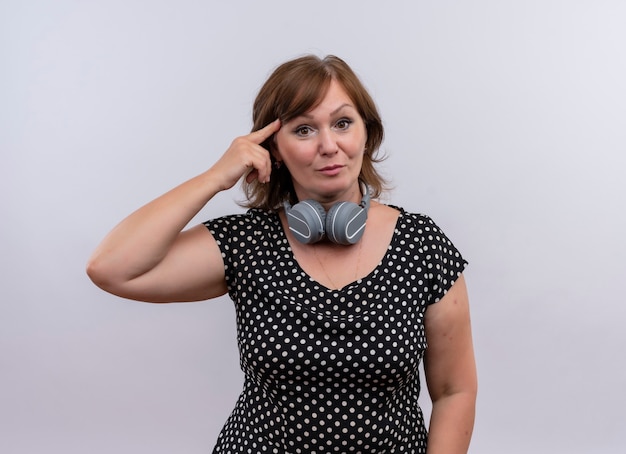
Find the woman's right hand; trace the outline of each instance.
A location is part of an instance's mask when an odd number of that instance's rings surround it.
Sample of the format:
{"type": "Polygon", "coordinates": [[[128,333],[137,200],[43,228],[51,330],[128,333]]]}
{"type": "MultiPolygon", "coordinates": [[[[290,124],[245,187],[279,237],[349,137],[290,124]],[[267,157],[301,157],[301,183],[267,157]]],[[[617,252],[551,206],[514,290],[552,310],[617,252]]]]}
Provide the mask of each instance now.
{"type": "Polygon", "coordinates": [[[211,170],[215,175],[221,177],[221,190],[229,189],[235,185],[244,174],[248,183],[256,179],[263,184],[269,182],[271,171],[271,161],[269,151],[260,145],[280,129],[281,125],[278,119],[262,128],[247,135],[236,138],[218,161],[213,166],[211,170]]]}

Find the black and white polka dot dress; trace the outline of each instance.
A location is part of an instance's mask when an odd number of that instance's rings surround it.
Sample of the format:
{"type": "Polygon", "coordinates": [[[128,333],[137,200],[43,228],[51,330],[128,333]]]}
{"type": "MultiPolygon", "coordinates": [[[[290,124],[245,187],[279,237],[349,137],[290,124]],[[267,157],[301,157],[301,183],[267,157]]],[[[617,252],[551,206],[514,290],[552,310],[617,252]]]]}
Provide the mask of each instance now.
{"type": "Polygon", "coordinates": [[[426,345],[423,321],[427,306],[440,300],[464,269],[466,263],[454,246],[429,217],[401,211],[391,243],[383,259],[369,275],[338,290],[328,289],[308,276],[296,262],[277,214],[254,209],[246,213],[222,217],[205,223],[216,239],[224,258],[229,295],[235,303],[240,364],[245,375],[244,388],[218,439],[213,453],[425,453],[427,434],[418,400],[420,385],[418,370],[426,345]]]}

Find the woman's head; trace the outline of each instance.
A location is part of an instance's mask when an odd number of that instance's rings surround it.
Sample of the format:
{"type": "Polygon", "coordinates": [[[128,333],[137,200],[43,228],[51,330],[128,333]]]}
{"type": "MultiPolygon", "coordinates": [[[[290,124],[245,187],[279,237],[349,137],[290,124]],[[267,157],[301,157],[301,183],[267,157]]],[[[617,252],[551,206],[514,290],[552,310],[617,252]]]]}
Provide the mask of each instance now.
{"type": "MultiPolygon", "coordinates": [[[[354,104],[366,127],[367,136],[361,171],[359,179],[370,187],[373,197],[379,196],[384,187],[385,182],[373,165],[381,159],[376,156],[384,134],[383,126],[374,102],[356,75],[344,61],[334,56],[328,56],[323,59],[310,55],[289,61],[281,65],[272,73],[259,92],[253,106],[253,131],[260,129],[279,117],[283,124],[306,113],[317,106],[325,96],[333,79],[340,84],[354,104]]],[[[256,180],[251,183],[244,182],[244,189],[248,198],[247,206],[271,209],[277,209],[289,195],[294,196],[291,176],[285,166],[279,168],[273,167],[270,183],[260,184],[256,180]]],[[[268,150],[273,151],[274,141],[272,137],[263,144],[268,150]]]]}

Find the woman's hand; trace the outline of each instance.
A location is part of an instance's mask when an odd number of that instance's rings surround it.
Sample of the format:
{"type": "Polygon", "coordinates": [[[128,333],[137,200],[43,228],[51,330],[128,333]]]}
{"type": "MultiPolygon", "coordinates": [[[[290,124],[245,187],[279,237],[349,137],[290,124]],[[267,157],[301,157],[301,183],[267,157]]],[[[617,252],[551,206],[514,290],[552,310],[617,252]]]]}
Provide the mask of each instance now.
{"type": "Polygon", "coordinates": [[[247,135],[236,138],[220,159],[215,164],[211,169],[214,174],[222,179],[221,184],[222,190],[229,189],[235,185],[242,176],[246,175],[246,181],[249,183],[256,179],[261,183],[265,183],[269,182],[271,171],[271,161],[269,151],[260,145],[264,142],[281,128],[280,120],[276,120],[263,128],[247,135]]]}

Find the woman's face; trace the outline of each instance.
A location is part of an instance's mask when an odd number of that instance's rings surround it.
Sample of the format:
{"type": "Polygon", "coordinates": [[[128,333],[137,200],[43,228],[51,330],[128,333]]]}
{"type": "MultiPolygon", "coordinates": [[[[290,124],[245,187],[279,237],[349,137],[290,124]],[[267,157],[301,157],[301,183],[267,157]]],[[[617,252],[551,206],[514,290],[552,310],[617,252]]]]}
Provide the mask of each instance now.
{"type": "Polygon", "coordinates": [[[339,83],[333,79],[326,94],[320,103],[310,111],[283,124],[275,136],[275,144],[274,157],[289,169],[298,200],[313,199],[330,204],[337,200],[349,200],[359,204],[361,196],[358,180],[361,169],[367,135],[365,124],[354,104],[339,83]]]}

